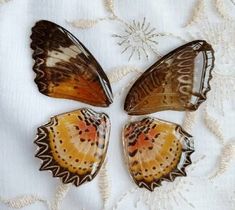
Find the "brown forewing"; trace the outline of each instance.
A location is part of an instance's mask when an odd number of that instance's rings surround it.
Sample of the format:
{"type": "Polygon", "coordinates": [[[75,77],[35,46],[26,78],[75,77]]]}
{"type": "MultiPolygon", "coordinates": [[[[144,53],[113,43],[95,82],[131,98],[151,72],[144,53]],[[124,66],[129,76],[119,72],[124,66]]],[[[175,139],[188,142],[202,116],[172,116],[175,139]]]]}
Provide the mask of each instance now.
{"type": "Polygon", "coordinates": [[[148,69],[140,76],[131,88],[126,98],[124,108],[130,115],[139,115],[152,113],[164,110],[176,110],[180,111],[187,110],[191,111],[196,110],[201,103],[206,100],[206,94],[210,89],[209,81],[212,77],[211,74],[214,64],[214,52],[210,44],[202,40],[196,40],[180,47],[167,54],[148,69]],[[197,69],[195,64],[197,56],[201,55],[202,52],[200,60],[202,64],[201,68],[197,69]],[[196,85],[195,79],[201,83],[196,85]],[[200,74],[197,78],[196,74],[200,74]],[[197,90],[194,89],[198,86],[197,90]]]}
{"type": "Polygon", "coordinates": [[[35,81],[40,92],[51,97],[72,99],[96,106],[107,107],[112,101],[112,93],[110,84],[106,75],[99,64],[88,50],[83,46],[81,42],[77,39],[69,32],[67,30],[56,24],[48,21],[43,20],[36,23],[32,30],[31,40],[32,39],[31,47],[33,50],[33,57],[35,61],[33,68],[36,74],[35,81]]]}

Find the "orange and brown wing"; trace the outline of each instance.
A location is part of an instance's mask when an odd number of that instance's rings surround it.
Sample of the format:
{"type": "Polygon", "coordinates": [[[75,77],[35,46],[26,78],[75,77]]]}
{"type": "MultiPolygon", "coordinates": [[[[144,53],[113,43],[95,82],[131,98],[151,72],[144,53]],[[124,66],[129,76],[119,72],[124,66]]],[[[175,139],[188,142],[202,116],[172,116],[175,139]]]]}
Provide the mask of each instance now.
{"type": "Polygon", "coordinates": [[[105,107],[112,103],[112,93],[110,84],[108,79],[101,67],[89,51],[83,46],[81,42],[65,29],[54,23],[43,20],[36,23],[32,30],[31,40],[32,39],[31,47],[33,50],[33,57],[35,61],[33,68],[36,74],[35,82],[38,86],[39,91],[44,94],[53,97],[71,99],[97,106],[105,107]]]}
{"type": "Polygon", "coordinates": [[[72,183],[77,186],[93,179],[98,172],[105,158],[108,145],[110,128],[110,124],[108,116],[102,113],[97,113],[89,109],[81,109],[52,117],[49,123],[38,128],[38,133],[35,142],[37,144],[38,148],[36,156],[42,160],[42,164],[40,170],[50,170],[54,177],[60,177],[63,183],[72,183]]]}
{"type": "Polygon", "coordinates": [[[210,44],[202,40],[197,40],[184,45],[176,49],[169,53],[154,64],[141,75],[131,88],[126,98],[124,109],[131,115],[142,115],[164,110],[176,110],[180,111],[187,110],[196,110],[201,103],[206,100],[206,94],[210,89],[209,81],[212,77],[211,72],[214,66],[214,52],[210,44]]]}
{"type": "Polygon", "coordinates": [[[123,142],[126,159],[131,176],[139,187],[144,187],[152,192],[156,186],[160,186],[162,181],[174,181],[175,178],[179,176],[186,176],[185,169],[191,162],[190,156],[194,150],[192,137],[182,129],[179,125],[164,121],[148,117],[140,121],[131,123],[125,126],[123,134],[123,142]]]}

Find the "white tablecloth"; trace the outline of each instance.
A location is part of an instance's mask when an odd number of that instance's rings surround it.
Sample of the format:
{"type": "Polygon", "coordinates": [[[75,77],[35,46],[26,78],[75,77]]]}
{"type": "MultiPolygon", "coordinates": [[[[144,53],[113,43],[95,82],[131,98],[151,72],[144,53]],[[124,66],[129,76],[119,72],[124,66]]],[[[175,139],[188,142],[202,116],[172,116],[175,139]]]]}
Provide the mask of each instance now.
{"type": "MultiPolygon", "coordinates": [[[[51,209],[75,210],[124,209],[132,210],[136,209],[141,210],[149,209],[186,210],[192,209],[203,210],[230,210],[235,209],[235,174],[234,159],[235,148],[233,139],[235,135],[235,112],[234,103],[231,99],[234,94],[235,57],[234,22],[235,6],[233,2],[229,0],[218,1],[184,0],[114,0],[112,5],[99,0],[13,0],[0,5],[0,143],[1,147],[0,160],[0,210],[7,210],[13,207],[25,206],[24,210],[39,210],[48,209],[46,202],[53,203],[57,187],[60,183],[59,179],[52,178],[50,172],[39,172],[40,161],[34,157],[36,147],[33,143],[36,133],[36,128],[48,121],[50,116],[80,108],[89,106],[75,101],[51,98],[40,94],[33,80],[35,75],[32,69],[33,62],[31,58],[30,39],[31,28],[39,19],[45,19],[53,21],[68,29],[92,52],[103,68],[113,80],[117,80],[121,73],[132,72],[119,81],[113,81],[114,102],[108,109],[94,108],[94,110],[106,112],[110,117],[112,124],[112,129],[107,157],[106,171],[91,182],[83,185],[79,188],[71,187],[65,197],[60,202],[56,199],[51,209]],[[145,17],[151,28],[156,28],[155,33],[165,35],[156,38],[158,44],[149,43],[162,55],[180,45],[186,41],[203,38],[215,45],[217,64],[216,68],[217,72],[207,104],[203,104],[195,115],[195,122],[192,129],[196,150],[192,157],[194,164],[188,168],[188,176],[173,183],[166,183],[161,187],[155,189],[155,193],[149,193],[143,189],[137,189],[129,175],[123,160],[123,154],[121,140],[121,129],[129,119],[123,108],[123,102],[128,89],[128,84],[137,74],[135,70],[143,71],[160,57],[150,49],[146,48],[149,60],[142,53],[139,60],[137,52],[129,61],[130,51],[121,53],[125,46],[120,46],[121,39],[114,35],[125,35],[125,22],[131,24],[133,19],[142,23],[145,17]],[[225,172],[213,179],[208,179],[218,168],[221,158],[225,158],[227,165],[225,172]],[[99,185],[100,181],[107,187],[101,187],[107,199],[104,207],[99,185]],[[190,21],[197,5],[199,6],[191,25],[185,28],[190,21]],[[223,138],[219,135],[219,129],[224,134],[223,138]],[[214,28],[209,24],[213,23],[217,24],[214,28]],[[224,144],[220,143],[219,139],[224,139],[224,144]],[[201,23],[207,19],[209,23],[201,23]],[[76,27],[68,22],[73,22],[76,27]]],[[[185,112],[164,111],[152,115],[160,118],[182,124],[185,112]]]]}

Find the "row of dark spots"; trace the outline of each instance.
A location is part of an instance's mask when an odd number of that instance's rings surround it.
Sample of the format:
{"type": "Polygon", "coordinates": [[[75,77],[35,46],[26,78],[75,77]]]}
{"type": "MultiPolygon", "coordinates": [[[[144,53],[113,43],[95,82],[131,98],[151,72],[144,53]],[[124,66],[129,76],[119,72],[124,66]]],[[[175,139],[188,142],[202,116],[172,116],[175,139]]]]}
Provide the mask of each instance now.
{"type": "MultiPolygon", "coordinates": [[[[171,164],[172,166],[176,159],[175,157],[172,162],[171,161],[170,165],[168,165],[164,166],[164,169],[159,172],[156,174],[155,175],[161,174],[162,172],[166,172],[166,168],[167,170],[170,166],[171,164]]],[[[142,175],[142,172],[136,172],[138,173],[134,174],[134,176],[142,175]]],[[[132,165],[133,166],[139,163],[137,162],[139,161],[134,161],[132,165]]],[[[144,177],[147,178],[150,176],[150,177],[154,175],[149,174],[151,175],[145,175],[144,177]]],[[[152,170],[156,170],[157,168],[158,167],[154,166],[153,165],[152,170]]],[[[163,163],[160,163],[159,165],[161,168],[162,166],[163,168],[163,163]]],[[[146,172],[148,172],[148,169],[143,170],[146,172]]]]}
{"type": "MultiPolygon", "coordinates": [[[[180,146],[179,148],[179,142],[175,140],[173,142],[176,146],[176,151],[179,151],[180,146]]],[[[170,148],[171,150],[170,151],[174,150],[171,148],[170,148]]]]}
{"type": "Polygon", "coordinates": [[[158,176],[162,174],[163,173],[159,172],[155,174],[145,175],[144,178],[153,177],[158,176]]]}
{"type": "MultiPolygon", "coordinates": [[[[59,143],[62,144],[63,144],[63,142],[60,138],[59,143]]],[[[53,141],[54,144],[56,140],[55,138],[51,141],[53,141]]],[[[56,137],[55,134],[54,137],[56,137]]],[[[56,145],[55,148],[56,150],[56,145]]]]}
{"type": "MultiPolygon", "coordinates": [[[[101,148],[102,149],[103,149],[105,145],[104,144],[100,144],[97,142],[96,142],[97,147],[101,148]]],[[[91,146],[93,146],[95,143],[90,141],[92,140],[90,139],[89,139],[86,141],[91,142],[91,146]]],[[[87,139],[81,138],[80,140],[81,142],[85,142],[86,140],[87,139]]],[[[63,142],[62,140],[59,141],[61,145],[63,142]]],[[[54,148],[57,149],[57,147],[55,144],[54,148]]],[[[66,152],[66,149],[65,149],[62,151],[66,152]]]]}
{"type": "MultiPolygon", "coordinates": [[[[89,144],[92,146],[95,144],[91,139],[87,139],[88,142],[92,142],[89,144]]],[[[83,138],[80,138],[81,143],[82,142],[85,142],[87,140],[83,138]]]]}
{"type": "Polygon", "coordinates": [[[79,136],[80,135],[84,132],[86,133],[90,131],[87,127],[84,131],[80,130],[79,126],[74,126],[76,130],[80,131],[79,132],[79,136]]]}
{"type": "MultiPolygon", "coordinates": [[[[132,164],[132,167],[137,164],[138,164],[138,161],[134,161],[132,164]]],[[[153,170],[157,170],[158,167],[157,166],[153,166],[152,169],[153,170]]],[[[143,174],[139,171],[139,173],[138,171],[136,175],[139,175],[137,174],[141,175],[143,174]]],[[[159,166],[162,167],[163,165],[163,163],[160,163],[159,166]]],[[[146,172],[148,172],[148,169],[143,170],[146,172]]],[[[166,166],[167,169],[169,166],[166,166]]],[[[165,171],[165,169],[162,170],[165,171]]]]}
{"type": "MultiPolygon", "coordinates": [[[[102,149],[106,146],[103,144],[99,144],[97,141],[96,143],[97,147],[102,149]]],[[[95,153],[95,157],[96,155],[99,159],[100,155],[96,153],[95,153]]],[[[65,153],[68,151],[65,149],[63,149],[64,153],[65,153]]],[[[93,142],[91,143],[92,147],[95,143],[93,142]]],[[[69,156],[69,159],[72,159],[72,156],[69,156]]],[[[57,147],[55,144],[54,148],[57,149],[57,147]]],[[[79,162],[79,160],[77,159],[74,161],[79,162]]],[[[56,149],[55,152],[56,153],[58,154],[58,152],[56,149]]],[[[60,156],[57,157],[60,159],[60,156]]],[[[83,163],[86,164],[86,161],[83,163]]],[[[61,143],[62,145],[62,142],[61,143]]]]}
{"type": "MultiPolygon", "coordinates": [[[[61,157],[62,156],[58,155],[58,158],[62,160],[64,162],[65,165],[69,165],[69,163],[63,158],[61,159],[61,157]]],[[[88,169],[86,168],[79,167],[78,166],[78,170],[83,170],[84,171],[88,169]]],[[[76,167],[72,164],[70,164],[70,168],[71,166],[75,171],[77,168],[77,167],[76,167]]],[[[75,159],[75,162],[78,163],[79,163],[80,160],[79,159],[75,159]]],[[[93,163],[90,163],[89,167],[92,168],[93,167],[93,163]]],[[[86,165],[87,163],[87,161],[82,162],[86,165]]],[[[72,156],[69,156],[69,159],[72,159],[72,156]]]]}

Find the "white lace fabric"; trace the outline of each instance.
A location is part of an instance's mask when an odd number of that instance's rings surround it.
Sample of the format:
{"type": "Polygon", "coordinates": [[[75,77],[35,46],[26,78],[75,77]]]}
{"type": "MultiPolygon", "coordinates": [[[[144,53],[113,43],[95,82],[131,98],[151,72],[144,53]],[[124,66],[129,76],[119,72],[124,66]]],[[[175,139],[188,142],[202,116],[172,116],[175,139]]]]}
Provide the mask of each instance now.
{"type": "Polygon", "coordinates": [[[1,148],[0,159],[1,163],[0,172],[0,210],[20,209],[31,210],[142,210],[187,210],[191,209],[204,210],[235,210],[235,204],[235,119],[235,16],[235,5],[233,0],[174,0],[85,0],[42,0],[38,1],[30,0],[1,0],[0,5],[0,120],[0,142],[1,148]],[[165,183],[153,193],[138,188],[131,179],[124,161],[121,140],[122,128],[130,119],[123,109],[123,102],[131,83],[149,66],[163,55],[178,46],[194,39],[205,39],[214,46],[216,54],[216,63],[211,84],[212,89],[208,96],[207,102],[200,107],[198,111],[189,113],[168,111],[160,112],[152,115],[154,116],[180,124],[194,136],[196,152],[192,155],[193,164],[187,170],[189,176],[176,179],[174,183],[165,183]],[[107,74],[112,84],[114,95],[114,103],[108,108],[95,108],[75,101],[51,98],[40,94],[33,80],[35,75],[32,69],[33,62],[31,58],[30,39],[31,28],[37,20],[42,19],[51,20],[68,29],[88,48],[99,62],[107,74]],[[53,178],[51,172],[39,172],[40,161],[34,157],[36,147],[33,143],[36,133],[36,128],[48,121],[51,116],[83,107],[90,107],[97,111],[107,112],[111,120],[112,128],[109,147],[106,161],[99,174],[93,181],[77,188],[73,186],[61,184],[60,180],[53,178]],[[142,46],[140,40],[145,40],[142,46]]]}

